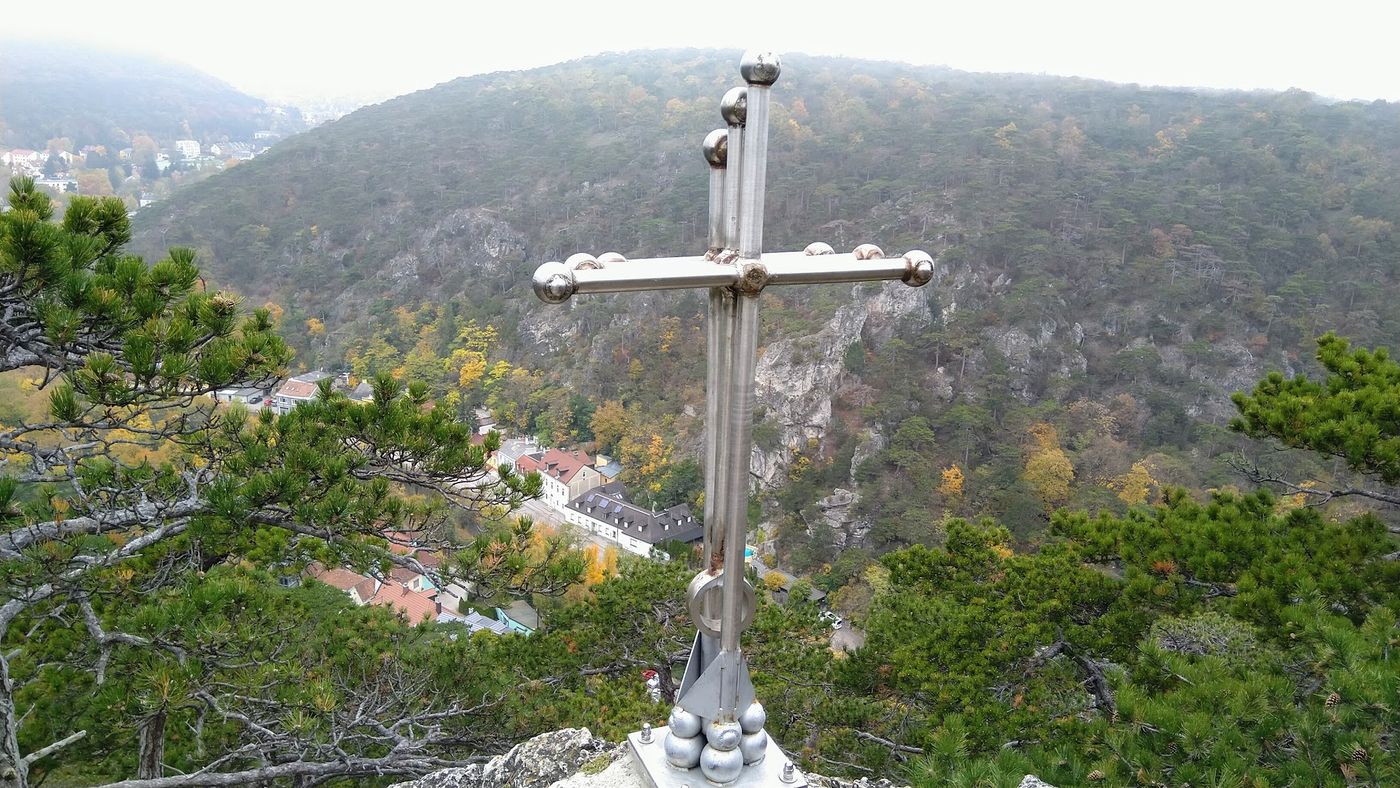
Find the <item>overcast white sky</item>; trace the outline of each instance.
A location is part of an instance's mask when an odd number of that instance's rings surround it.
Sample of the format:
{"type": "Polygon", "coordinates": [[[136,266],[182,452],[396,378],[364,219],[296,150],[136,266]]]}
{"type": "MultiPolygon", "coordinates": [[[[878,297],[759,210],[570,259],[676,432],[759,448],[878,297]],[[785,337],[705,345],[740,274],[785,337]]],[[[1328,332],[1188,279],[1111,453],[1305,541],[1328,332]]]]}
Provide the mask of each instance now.
{"type": "Polygon", "coordinates": [[[607,0],[380,1],[266,0],[141,0],[130,4],[69,0],[59,15],[32,14],[33,31],[24,31],[11,13],[5,26],[26,37],[61,35],[113,47],[148,49],[198,67],[254,95],[282,101],[347,96],[376,100],[427,87],[463,75],[545,65],[601,52],[664,47],[753,47],[942,65],[967,70],[1072,75],[1143,84],[1284,89],[1296,86],[1328,97],[1400,100],[1400,10],[1392,0],[1296,2],[1170,0],[1099,2],[872,0],[737,3],[712,0],[684,3],[607,0]],[[744,6],[745,19],[724,18],[723,9],[744,6]]]}

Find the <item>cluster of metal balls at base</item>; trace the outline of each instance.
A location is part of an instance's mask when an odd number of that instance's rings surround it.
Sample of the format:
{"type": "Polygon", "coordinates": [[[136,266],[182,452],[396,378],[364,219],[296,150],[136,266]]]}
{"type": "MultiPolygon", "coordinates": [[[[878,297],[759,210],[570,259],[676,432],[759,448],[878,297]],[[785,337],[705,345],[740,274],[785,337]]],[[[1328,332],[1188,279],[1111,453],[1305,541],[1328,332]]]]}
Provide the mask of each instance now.
{"type": "Polygon", "coordinates": [[[677,768],[690,769],[698,765],[706,778],[712,782],[721,784],[733,781],[739,777],[745,766],[763,761],[768,747],[768,736],[765,730],[766,712],[759,702],[755,701],[733,721],[725,722],[704,719],[678,706],[674,707],[669,718],[669,730],[664,743],[664,752],[669,763],[677,768]]]}

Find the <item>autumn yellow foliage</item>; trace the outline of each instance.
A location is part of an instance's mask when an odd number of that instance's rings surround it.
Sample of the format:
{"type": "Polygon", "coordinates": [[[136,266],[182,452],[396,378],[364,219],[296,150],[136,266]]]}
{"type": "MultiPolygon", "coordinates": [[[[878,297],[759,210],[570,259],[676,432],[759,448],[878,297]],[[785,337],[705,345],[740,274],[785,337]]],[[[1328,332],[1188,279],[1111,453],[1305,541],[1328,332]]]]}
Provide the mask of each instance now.
{"type": "Polygon", "coordinates": [[[965,483],[965,475],[959,466],[955,464],[941,471],[941,482],[937,489],[938,493],[946,498],[958,498],[962,496],[965,483]]]}
{"type": "Polygon", "coordinates": [[[1129,471],[1113,480],[1109,486],[1118,492],[1118,498],[1128,505],[1141,505],[1147,501],[1154,487],[1158,485],[1157,480],[1151,474],[1150,469],[1145,461],[1139,461],[1133,464],[1129,471]]]}
{"type": "Polygon", "coordinates": [[[1045,423],[1037,423],[1028,429],[1032,441],[1023,477],[1048,509],[1062,505],[1068,501],[1074,474],[1073,465],[1059,444],[1058,432],[1053,426],[1045,423]]]}

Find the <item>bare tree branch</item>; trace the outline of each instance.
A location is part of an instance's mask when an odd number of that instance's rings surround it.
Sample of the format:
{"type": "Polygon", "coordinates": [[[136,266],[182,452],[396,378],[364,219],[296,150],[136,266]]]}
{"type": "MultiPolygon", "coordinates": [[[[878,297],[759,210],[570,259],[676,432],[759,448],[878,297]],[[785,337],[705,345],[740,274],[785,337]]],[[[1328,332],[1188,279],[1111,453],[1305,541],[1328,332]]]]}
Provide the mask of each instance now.
{"type": "Polygon", "coordinates": [[[42,758],[54,753],[75,742],[87,736],[87,730],[80,730],[62,739],[52,743],[38,750],[32,752],[26,755],[23,760],[26,765],[31,764],[42,758]]]}

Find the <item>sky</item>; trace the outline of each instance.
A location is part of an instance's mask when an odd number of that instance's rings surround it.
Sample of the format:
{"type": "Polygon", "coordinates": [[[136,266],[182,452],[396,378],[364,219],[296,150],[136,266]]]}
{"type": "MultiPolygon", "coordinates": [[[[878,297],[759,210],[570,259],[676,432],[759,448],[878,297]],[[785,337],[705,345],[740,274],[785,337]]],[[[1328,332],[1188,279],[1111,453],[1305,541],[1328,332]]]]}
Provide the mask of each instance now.
{"type": "Polygon", "coordinates": [[[467,75],[547,65],[603,52],[676,47],[718,47],[838,55],[946,66],[969,71],[1067,75],[1152,85],[1281,90],[1296,87],[1331,98],[1400,100],[1400,10],[1387,0],[1322,2],[1202,0],[1067,2],[892,0],[768,0],[748,3],[605,0],[382,1],[242,0],[231,4],[189,0],[139,0],[130,4],[67,0],[60,26],[41,13],[32,29],[10,30],[26,38],[65,38],[110,48],[141,49],[193,65],[249,93],[270,100],[300,104],[329,99],[376,101],[467,75]],[[724,15],[730,8],[743,8],[742,19],[724,15]]]}

